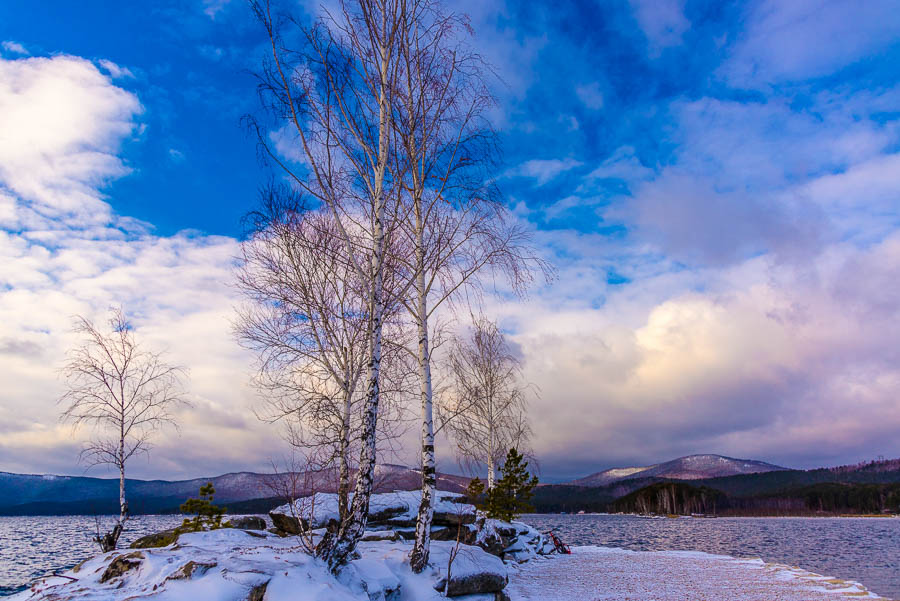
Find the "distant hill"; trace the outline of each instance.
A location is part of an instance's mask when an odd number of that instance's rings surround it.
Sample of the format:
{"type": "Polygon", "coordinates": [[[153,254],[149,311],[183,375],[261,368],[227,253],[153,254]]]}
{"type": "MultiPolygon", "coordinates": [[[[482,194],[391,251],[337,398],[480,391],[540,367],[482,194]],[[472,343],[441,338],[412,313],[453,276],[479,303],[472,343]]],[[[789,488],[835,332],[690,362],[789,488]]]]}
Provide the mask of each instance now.
{"type": "MultiPolygon", "coordinates": [[[[659,490],[675,491],[685,499],[696,499],[696,494],[713,490],[723,494],[715,498],[715,511],[724,515],[806,515],[852,513],[878,513],[884,511],[897,511],[900,498],[900,459],[863,462],[855,465],[807,470],[780,469],[769,471],[708,478],[642,477],[647,471],[634,472],[634,477],[620,479],[602,486],[589,486],[569,484],[540,486],[536,491],[532,503],[539,512],[618,511],[640,511],[639,501],[651,498],[662,499],[659,490]],[[675,488],[660,486],[668,483],[681,484],[675,488]]],[[[652,511],[667,512],[665,506],[657,507],[645,504],[652,511]]],[[[701,500],[713,497],[701,494],[701,500]]],[[[678,510],[691,504],[677,505],[678,510]]]]}
{"type": "Polygon", "coordinates": [[[645,467],[614,468],[592,474],[588,476],[565,483],[573,486],[594,487],[605,486],[618,481],[633,479],[656,478],[675,480],[696,480],[747,474],[763,473],[788,470],[786,468],[755,460],[738,459],[712,454],[702,454],[682,457],[662,463],[645,467]]]}
{"type": "MultiPolygon", "coordinates": [[[[0,515],[53,515],[118,513],[118,478],[17,474],[0,472],[0,515]]],[[[176,481],[127,479],[126,484],[130,511],[134,514],[173,511],[190,496],[196,496],[200,486],[211,481],[216,489],[215,501],[224,505],[278,497],[288,476],[247,472],[239,472],[210,477],[176,481]]],[[[421,471],[403,466],[387,464],[376,467],[376,490],[380,492],[395,490],[412,490],[421,486],[421,471]]],[[[450,474],[438,473],[438,485],[441,489],[462,492],[468,484],[469,478],[450,474]]],[[[297,480],[305,482],[307,488],[326,491],[334,489],[335,475],[327,473],[297,480]]]]}

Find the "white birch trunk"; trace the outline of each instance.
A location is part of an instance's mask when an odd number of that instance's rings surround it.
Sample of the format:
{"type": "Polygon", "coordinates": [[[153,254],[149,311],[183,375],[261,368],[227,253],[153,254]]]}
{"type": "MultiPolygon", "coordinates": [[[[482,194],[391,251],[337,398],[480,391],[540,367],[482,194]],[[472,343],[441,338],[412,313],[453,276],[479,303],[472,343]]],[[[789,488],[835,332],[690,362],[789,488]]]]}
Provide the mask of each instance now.
{"type": "Polygon", "coordinates": [[[427,566],[430,552],[431,532],[434,510],[433,500],[436,484],[432,386],[430,363],[430,351],[428,335],[427,302],[427,294],[424,276],[424,239],[420,205],[417,201],[416,206],[417,230],[417,239],[416,258],[418,269],[416,277],[416,286],[418,299],[416,319],[419,339],[418,354],[422,416],[422,493],[416,524],[415,541],[410,560],[412,570],[418,574],[427,566]]]}
{"type": "MultiPolygon", "coordinates": [[[[383,271],[384,235],[384,181],[388,158],[388,63],[388,49],[383,43],[380,48],[381,56],[381,74],[379,101],[379,142],[378,161],[374,179],[373,210],[373,246],[370,264],[370,296],[371,318],[369,329],[370,353],[367,376],[368,382],[362,424],[360,457],[354,494],[347,518],[342,521],[336,537],[324,536],[316,553],[326,561],[332,572],[347,562],[364,533],[367,522],[370,498],[374,485],[374,476],[376,460],[376,431],[380,396],[380,387],[383,319],[384,309],[383,271]]],[[[382,14],[382,34],[387,34],[386,15],[382,14]]]]}
{"type": "Polygon", "coordinates": [[[348,500],[350,485],[350,476],[349,457],[351,406],[351,395],[349,391],[349,383],[345,380],[344,394],[345,396],[340,439],[339,458],[339,480],[338,491],[339,513],[341,521],[346,519],[349,508],[348,500]]]}

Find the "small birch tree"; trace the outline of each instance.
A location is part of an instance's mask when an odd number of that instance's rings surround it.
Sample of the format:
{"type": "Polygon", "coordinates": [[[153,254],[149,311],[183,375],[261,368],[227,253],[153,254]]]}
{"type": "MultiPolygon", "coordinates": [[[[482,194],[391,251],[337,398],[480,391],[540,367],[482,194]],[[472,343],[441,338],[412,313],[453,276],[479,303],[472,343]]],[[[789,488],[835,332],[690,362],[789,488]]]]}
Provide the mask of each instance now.
{"type": "Polygon", "coordinates": [[[527,419],[527,392],[531,387],[522,383],[521,362],[512,351],[497,324],[483,317],[475,318],[470,337],[457,337],[449,357],[449,368],[453,379],[451,399],[446,408],[454,417],[447,421],[447,427],[456,445],[459,459],[469,467],[482,466],[487,467],[487,484],[488,492],[495,487],[497,466],[501,464],[510,448],[522,449],[527,447],[530,431],[527,419]]]}
{"type": "Polygon", "coordinates": [[[115,549],[128,516],[125,482],[127,462],[136,454],[149,452],[151,436],[162,426],[175,423],[173,411],[177,405],[184,402],[182,384],[183,368],[169,364],[160,353],[146,350],[137,343],[134,330],[121,309],[111,309],[106,332],[82,316],[76,318],[75,332],[82,336],[84,342],[70,351],[68,361],[62,369],[68,390],[59,401],[67,405],[61,416],[62,420],[73,424],[94,426],[96,433],[82,452],[81,458],[90,465],[111,465],[119,471],[119,515],[112,530],[102,535],[98,531],[96,540],[104,552],[115,549]]]}

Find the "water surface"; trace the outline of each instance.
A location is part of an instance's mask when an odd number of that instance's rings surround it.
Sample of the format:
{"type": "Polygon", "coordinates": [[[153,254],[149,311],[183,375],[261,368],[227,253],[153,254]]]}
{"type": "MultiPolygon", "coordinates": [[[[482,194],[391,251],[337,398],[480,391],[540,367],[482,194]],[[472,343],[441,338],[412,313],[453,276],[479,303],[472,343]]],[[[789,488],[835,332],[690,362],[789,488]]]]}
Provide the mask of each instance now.
{"type": "MultiPolygon", "coordinates": [[[[0,596],[8,595],[23,589],[31,580],[52,572],[68,569],[87,557],[99,553],[99,547],[92,539],[96,532],[95,516],[0,516],[0,596]]],[[[125,547],[141,536],[179,525],[184,517],[179,515],[132,516],[120,539],[120,546],[125,547]]],[[[109,530],[114,522],[111,516],[101,517],[101,530],[109,530]]]]}
{"type": "MultiPolygon", "coordinates": [[[[639,550],[694,550],[740,557],[759,557],[767,561],[792,565],[827,575],[861,582],[876,593],[889,598],[900,599],[900,519],[848,518],[777,518],[655,519],[616,515],[544,515],[524,515],[523,520],[542,530],[554,528],[565,542],[577,545],[603,545],[639,550]]],[[[33,579],[55,571],[61,571],[98,552],[97,545],[90,540],[96,530],[93,516],[42,517],[0,517],[0,597],[20,590],[33,579]]],[[[122,547],[143,535],[179,525],[181,515],[135,516],[121,538],[122,547]]],[[[111,525],[112,517],[105,517],[105,528],[111,525]]]]}
{"type": "Polygon", "coordinates": [[[759,557],[768,562],[797,566],[821,574],[860,582],[876,593],[887,598],[900,599],[900,518],[700,518],[656,519],[619,515],[572,515],[536,514],[523,516],[523,520],[542,530],[553,528],[566,544],[611,546],[644,551],[693,550],[745,558],[759,557]]]}

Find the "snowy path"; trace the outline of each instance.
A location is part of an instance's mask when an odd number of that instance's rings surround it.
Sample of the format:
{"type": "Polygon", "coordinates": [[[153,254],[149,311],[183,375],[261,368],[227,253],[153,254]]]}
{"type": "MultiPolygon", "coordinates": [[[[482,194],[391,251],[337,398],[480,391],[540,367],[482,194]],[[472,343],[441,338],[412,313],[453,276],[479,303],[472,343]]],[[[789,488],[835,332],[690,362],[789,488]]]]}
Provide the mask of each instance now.
{"type": "Polygon", "coordinates": [[[858,583],[823,577],[797,568],[768,564],[758,560],[746,560],[694,552],[640,552],[598,547],[573,548],[573,555],[539,558],[511,570],[508,591],[513,601],[753,601],[838,601],[844,599],[879,598],[858,583]]]}

